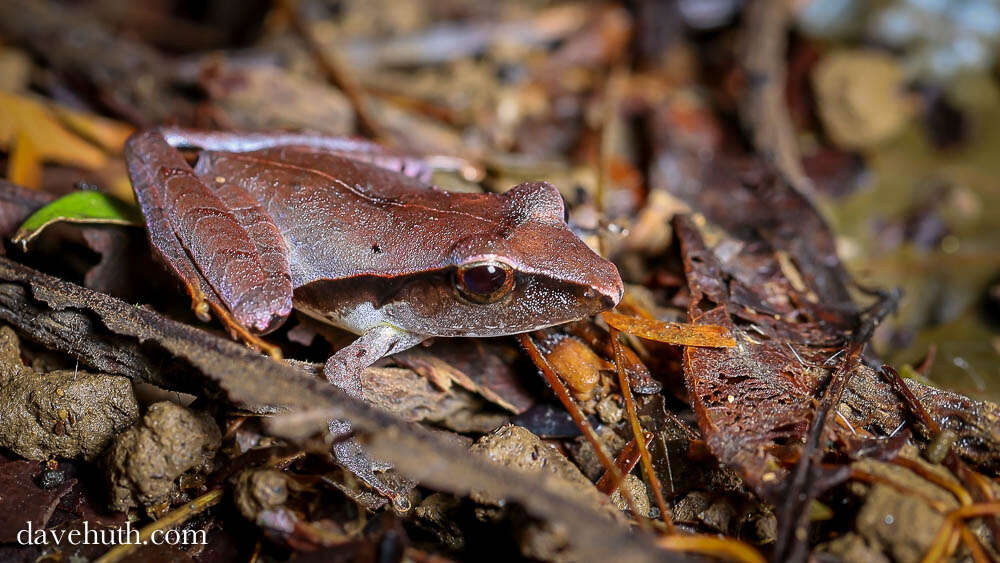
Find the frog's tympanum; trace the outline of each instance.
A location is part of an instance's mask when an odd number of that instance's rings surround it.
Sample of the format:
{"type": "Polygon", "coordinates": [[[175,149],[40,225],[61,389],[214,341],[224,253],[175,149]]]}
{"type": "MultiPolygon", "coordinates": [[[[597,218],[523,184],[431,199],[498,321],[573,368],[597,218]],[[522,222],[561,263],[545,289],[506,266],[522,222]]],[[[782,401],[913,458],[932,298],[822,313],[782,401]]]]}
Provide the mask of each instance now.
{"type": "MultiPolygon", "coordinates": [[[[622,296],[623,285],[615,266],[590,250],[565,224],[562,198],[554,187],[544,182],[522,184],[501,195],[453,193],[428,186],[430,170],[420,159],[397,155],[368,141],[300,134],[238,134],[163,128],[136,133],[127,143],[126,158],[136,197],[145,215],[153,248],[186,285],[199,318],[207,319],[211,309],[231,331],[255,346],[276,352],[258,337],[282,324],[293,308],[314,318],[361,335],[354,343],[338,351],[325,365],[326,378],[355,397],[361,397],[360,373],[379,358],[411,347],[431,337],[512,335],[575,320],[615,306],[622,296]],[[201,149],[193,168],[178,148],[201,149]]],[[[339,460],[356,459],[358,445],[346,439],[333,448],[339,460]]],[[[379,491],[387,492],[369,467],[347,467],[379,491]]],[[[333,421],[331,430],[340,435],[351,429],[345,421],[333,421]]]]}

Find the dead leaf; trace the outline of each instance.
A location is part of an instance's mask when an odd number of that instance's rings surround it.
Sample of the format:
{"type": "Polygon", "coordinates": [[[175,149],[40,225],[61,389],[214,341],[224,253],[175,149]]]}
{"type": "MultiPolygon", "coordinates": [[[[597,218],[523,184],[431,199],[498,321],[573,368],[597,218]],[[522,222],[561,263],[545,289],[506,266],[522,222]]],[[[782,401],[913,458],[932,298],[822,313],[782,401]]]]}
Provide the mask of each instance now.
{"type": "Polygon", "coordinates": [[[722,326],[686,324],[666,322],[629,316],[611,312],[604,312],[601,316],[609,325],[616,329],[645,339],[677,345],[707,347],[731,347],[737,344],[726,327],[722,326]]]}
{"type": "Polygon", "coordinates": [[[42,172],[42,164],[38,149],[34,143],[24,131],[19,131],[16,135],[13,147],[11,148],[7,171],[7,178],[12,182],[33,189],[41,188],[42,172]]]}
{"type": "Polygon", "coordinates": [[[19,539],[18,534],[30,525],[34,531],[44,529],[61,497],[68,492],[76,480],[71,480],[54,489],[43,489],[37,486],[34,480],[34,475],[42,471],[42,463],[29,461],[11,461],[0,465],[0,542],[13,542],[25,539],[23,533],[19,539]]]}
{"type": "Polygon", "coordinates": [[[96,144],[110,153],[118,155],[123,153],[125,140],[135,131],[132,127],[122,122],[91,114],[77,111],[53,104],[51,108],[63,124],[78,135],[96,144]]]}
{"type": "Polygon", "coordinates": [[[17,141],[19,134],[24,134],[37,149],[42,161],[69,165],[89,170],[98,170],[106,164],[107,158],[102,151],[65,129],[52,108],[29,97],[0,91],[0,147],[9,151],[17,141]]]}
{"type": "Polygon", "coordinates": [[[396,362],[410,369],[424,377],[438,388],[445,391],[451,388],[452,383],[456,383],[464,389],[479,395],[511,412],[519,412],[516,407],[492,391],[479,385],[463,372],[447,362],[420,348],[413,348],[394,356],[396,362]]]}

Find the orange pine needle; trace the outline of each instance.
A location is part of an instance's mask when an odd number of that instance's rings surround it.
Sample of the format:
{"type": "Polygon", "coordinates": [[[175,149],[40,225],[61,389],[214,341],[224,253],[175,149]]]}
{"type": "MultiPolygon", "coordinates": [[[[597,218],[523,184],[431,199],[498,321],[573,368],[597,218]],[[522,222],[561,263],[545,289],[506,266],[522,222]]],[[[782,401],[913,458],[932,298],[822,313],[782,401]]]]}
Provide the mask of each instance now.
{"type": "Polygon", "coordinates": [[[652,489],[657,506],[661,513],[661,517],[666,526],[668,533],[673,533],[675,529],[673,525],[671,515],[662,494],[661,486],[658,478],[653,470],[651,458],[644,438],[644,434],[638,419],[635,403],[624,368],[624,356],[618,330],[612,328],[610,334],[614,350],[616,369],[620,386],[620,390],[625,401],[627,411],[634,438],[639,448],[640,457],[645,475],[652,489]]]}
{"type": "Polygon", "coordinates": [[[753,547],[743,542],[737,540],[703,535],[677,535],[661,536],[656,541],[658,546],[667,550],[702,554],[745,563],[766,563],[765,558],[753,547]]]}
{"type": "Polygon", "coordinates": [[[959,530],[962,541],[968,549],[973,559],[974,563],[990,563],[992,560],[980,544],[978,539],[974,536],[966,525],[963,523],[959,525],[959,530]]]}
{"type": "MultiPolygon", "coordinates": [[[[627,444],[615,459],[615,465],[623,475],[628,474],[640,460],[640,453],[637,440],[633,439],[627,444]]],[[[607,495],[612,494],[615,488],[612,483],[613,476],[609,473],[605,472],[596,484],[597,489],[607,495]]],[[[644,440],[647,446],[652,440],[653,434],[649,432],[644,432],[644,440]]]]}
{"type": "Polygon", "coordinates": [[[901,457],[898,457],[892,460],[892,463],[908,469],[923,478],[952,493],[963,507],[973,504],[973,500],[969,492],[959,483],[951,479],[944,477],[937,473],[927,470],[917,462],[913,460],[901,457]]]}
{"type": "Polygon", "coordinates": [[[646,515],[639,514],[630,491],[624,485],[624,477],[613,462],[591,426],[577,404],[573,400],[566,387],[562,383],[552,367],[541,353],[530,336],[525,333],[518,335],[522,345],[532,360],[539,369],[563,405],[594,450],[605,471],[613,476],[614,487],[619,489],[631,513],[635,516],[642,527],[647,527],[646,515]]]}
{"type": "Polygon", "coordinates": [[[959,535],[957,529],[963,520],[972,517],[994,515],[1000,514],[1000,502],[992,502],[963,506],[949,513],[944,523],[941,527],[933,543],[922,560],[923,563],[929,563],[943,560],[953,551],[959,535]]]}

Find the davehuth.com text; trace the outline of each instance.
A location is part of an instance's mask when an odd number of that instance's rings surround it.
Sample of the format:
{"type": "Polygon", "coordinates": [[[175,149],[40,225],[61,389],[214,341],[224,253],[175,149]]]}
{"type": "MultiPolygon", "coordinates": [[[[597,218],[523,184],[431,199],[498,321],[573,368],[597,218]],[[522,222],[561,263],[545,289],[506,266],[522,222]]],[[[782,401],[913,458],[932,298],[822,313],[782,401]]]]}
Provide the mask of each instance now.
{"type": "Polygon", "coordinates": [[[130,522],[119,528],[91,528],[86,520],[82,528],[68,529],[35,529],[29,520],[26,527],[17,533],[17,543],[21,545],[47,545],[51,544],[88,545],[148,544],[189,545],[196,544],[203,545],[207,544],[207,532],[203,530],[180,530],[170,529],[153,531],[147,540],[142,538],[138,529],[133,528],[130,522]]]}

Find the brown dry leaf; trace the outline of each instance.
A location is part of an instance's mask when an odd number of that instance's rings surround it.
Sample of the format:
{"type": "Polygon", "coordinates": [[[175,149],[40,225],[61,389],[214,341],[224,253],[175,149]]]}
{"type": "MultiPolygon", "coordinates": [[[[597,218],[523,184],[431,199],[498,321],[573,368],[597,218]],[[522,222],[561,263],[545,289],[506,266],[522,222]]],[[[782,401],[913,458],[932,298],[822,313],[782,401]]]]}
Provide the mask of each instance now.
{"type": "MultiPolygon", "coordinates": [[[[767,498],[777,499],[786,490],[788,471],[781,463],[778,445],[799,444],[805,439],[810,419],[816,407],[815,396],[837,365],[823,363],[838,350],[837,346],[815,345],[819,323],[806,318],[795,321],[782,316],[757,313],[760,322],[737,324],[733,317],[748,315],[748,308],[739,303],[770,303],[776,300],[760,295],[756,291],[794,291],[788,282],[765,284],[753,279],[725,279],[722,267],[691,220],[684,215],[674,218],[674,232],[680,241],[691,298],[689,314],[694,322],[728,327],[740,341],[740,346],[727,349],[686,348],[684,358],[686,387],[701,430],[710,450],[722,461],[738,470],[750,486],[767,498]]],[[[740,259],[749,263],[754,257],[744,252],[740,259]]],[[[780,268],[767,269],[779,276],[780,268]]]]}
{"type": "Polygon", "coordinates": [[[707,347],[732,347],[737,344],[726,327],[713,325],[696,325],[666,322],[629,316],[611,312],[606,312],[602,314],[602,319],[615,329],[646,339],[677,345],[707,347]]]}
{"type": "Polygon", "coordinates": [[[135,131],[132,127],[122,122],[95,115],[69,109],[61,106],[54,105],[50,107],[66,127],[80,136],[96,144],[108,152],[115,154],[122,154],[126,140],[135,131]]]}
{"type": "Polygon", "coordinates": [[[511,365],[518,353],[517,349],[496,341],[498,339],[447,339],[429,347],[427,351],[466,375],[480,387],[479,393],[485,398],[517,414],[523,413],[534,404],[537,398],[525,385],[520,375],[511,365]]]}
{"type": "Polygon", "coordinates": [[[24,131],[18,132],[9,156],[7,170],[7,179],[13,183],[33,189],[41,188],[42,170],[42,164],[37,147],[24,131]]]}
{"type": "Polygon", "coordinates": [[[8,542],[12,543],[18,539],[18,533],[30,526],[36,530],[44,529],[62,497],[71,489],[75,481],[71,481],[51,489],[43,489],[36,484],[35,476],[42,471],[42,464],[34,461],[11,461],[0,464],[0,542],[8,542]]]}
{"type": "Polygon", "coordinates": [[[74,166],[89,170],[97,170],[105,165],[107,158],[101,150],[88,143],[64,128],[55,113],[50,107],[31,98],[0,91],[0,148],[9,151],[17,141],[19,133],[25,135],[28,141],[37,148],[40,160],[74,166]]]}
{"type": "Polygon", "coordinates": [[[448,391],[451,387],[452,383],[456,383],[465,390],[478,394],[489,401],[511,412],[518,413],[519,409],[488,388],[478,384],[469,377],[466,373],[423,349],[414,348],[393,356],[396,362],[408,368],[424,377],[442,391],[448,391]]]}
{"type": "Polygon", "coordinates": [[[465,375],[448,364],[423,350],[411,349],[398,354],[396,358],[398,363],[410,369],[425,378],[441,391],[446,391],[450,390],[453,382],[459,382],[467,379],[465,375]]]}

